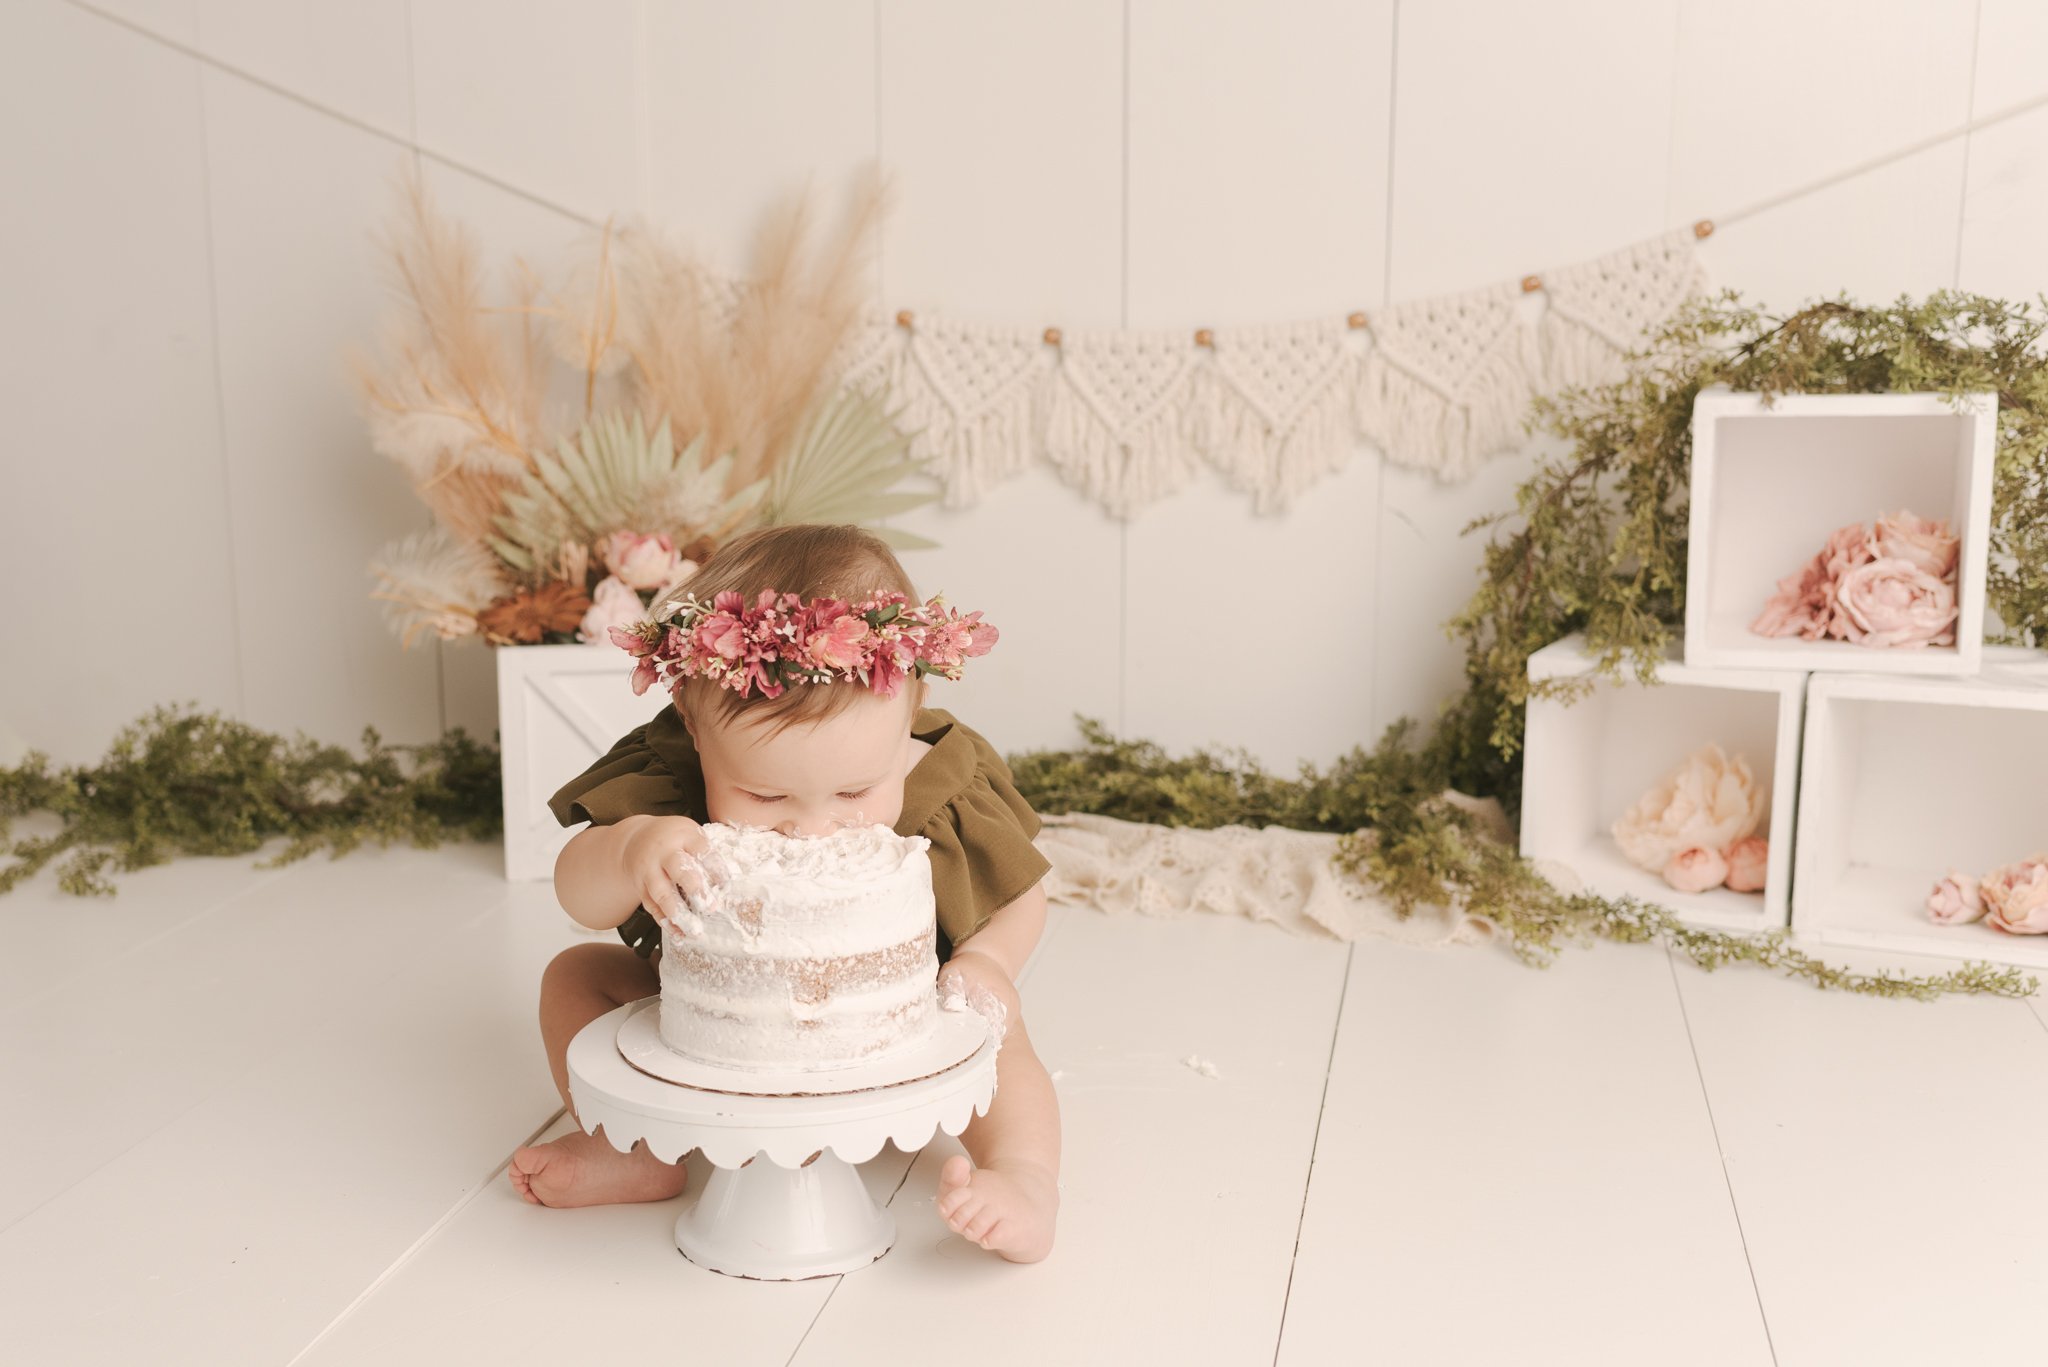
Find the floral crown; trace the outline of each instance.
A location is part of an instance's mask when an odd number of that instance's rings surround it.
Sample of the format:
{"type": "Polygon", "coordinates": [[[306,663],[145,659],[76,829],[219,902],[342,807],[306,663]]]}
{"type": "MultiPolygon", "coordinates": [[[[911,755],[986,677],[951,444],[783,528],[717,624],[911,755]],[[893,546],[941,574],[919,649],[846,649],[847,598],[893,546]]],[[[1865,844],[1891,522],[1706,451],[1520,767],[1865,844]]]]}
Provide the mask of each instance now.
{"type": "Polygon", "coordinates": [[[791,685],[840,681],[862,683],[879,696],[891,697],[907,677],[959,678],[964,658],[986,654],[998,640],[997,628],[980,620],[981,612],[959,615],[936,596],[917,607],[902,593],[881,593],[857,603],[763,590],[750,606],[738,591],[721,592],[709,603],[688,592],[658,604],[651,620],[609,631],[611,641],[637,658],[631,681],[637,695],[659,680],[675,693],[685,679],[704,678],[747,697],[777,698],[791,685]]]}

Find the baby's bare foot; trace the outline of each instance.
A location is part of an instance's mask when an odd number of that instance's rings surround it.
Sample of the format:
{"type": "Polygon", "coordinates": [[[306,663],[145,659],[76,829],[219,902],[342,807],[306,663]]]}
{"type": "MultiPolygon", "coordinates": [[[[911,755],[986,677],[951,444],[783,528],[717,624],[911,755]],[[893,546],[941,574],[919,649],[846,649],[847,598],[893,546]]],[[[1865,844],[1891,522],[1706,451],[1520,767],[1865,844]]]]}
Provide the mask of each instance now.
{"type": "Polygon", "coordinates": [[[1028,1263],[1043,1259],[1051,1250],[1059,1196],[1056,1180],[1037,1168],[974,1168],[967,1158],[957,1155],[949,1158],[941,1170],[936,1208],[951,1230],[1013,1262],[1028,1263]]]}
{"type": "Polygon", "coordinates": [[[638,1142],[630,1152],[619,1152],[603,1136],[588,1134],[579,1129],[551,1142],[517,1149],[507,1170],[512,1183],[526,1201],[555,1208],[669,1199],[682,1191],[687,1178],[683,1163],[663,1163],[638,1142]]]}

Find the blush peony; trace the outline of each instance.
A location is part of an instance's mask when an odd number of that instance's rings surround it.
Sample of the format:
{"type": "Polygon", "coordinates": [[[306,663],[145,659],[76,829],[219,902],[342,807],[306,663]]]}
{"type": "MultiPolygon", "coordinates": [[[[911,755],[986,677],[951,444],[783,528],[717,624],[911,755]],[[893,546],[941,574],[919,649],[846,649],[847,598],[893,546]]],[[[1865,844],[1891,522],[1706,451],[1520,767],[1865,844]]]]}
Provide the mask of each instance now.
{"type": "Polygon", "coordinates": [[[1908,560],[1881,557],[1850,570],[1837,581],[1836,592],[1841,618],[1846,619],[1843,636],[1852,643],[1874,647],[1916,647],[1953,644],[1958,608],[1954,587],[1935,577],[1908,560]]]}
{"type": "Polygon", "coordinates": [[[591,606],[582,619],[577,632],[578,640],[590,643],[604,642],[612,639],[612,628],[629,628],[645,618],[646,612],[639,594],[615,577],[607,577],[593,590],[591,606]]]}
{"type": "Polygon", "coordinates": [[[1758,785],[1746,759],[1729,756],[1719,746],[1710,744],[1693,753],[1677,770],[1647,792],[1610,829],[1628,860],[1649,872],[1662,873],[1675,855],[1698,846],[1719,852],[1755,831],[1762,818],[1768,793],[1758,785]]]}
{"type": "Polygon", "coordinates": [[[1991,871],[1982,878],[1979,891],[1986,912],[1985,923],[1999,930],[2019,934],[2048,933],[2048,855],[2036,855],[1991,871]]]}
{"type": "Polygon", "coordinates": [[[629,531],[618,531],[607,536],[598,543],[599,556],[608,570],[628,587],[640,591],[658,590],[673,586],[682,576],[686,562],[666,535],[643,535],[629,531]]]}

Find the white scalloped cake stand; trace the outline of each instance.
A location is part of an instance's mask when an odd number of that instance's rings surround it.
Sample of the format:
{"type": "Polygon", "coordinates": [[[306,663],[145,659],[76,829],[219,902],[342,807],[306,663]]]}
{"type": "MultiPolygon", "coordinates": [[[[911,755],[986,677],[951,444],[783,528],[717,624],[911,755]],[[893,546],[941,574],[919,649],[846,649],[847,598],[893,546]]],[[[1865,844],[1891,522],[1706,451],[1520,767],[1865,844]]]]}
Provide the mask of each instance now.
{"type": "Polygon", "coordinates": [[[722,1274],[765,1280],[795,1280],[848,1272],[879,1259],[895,1242],[895,1217],[872,1200],[852,1164],[868,1160],[889,1140],[906,1153],[924,1147],[939,1129],[955,1136],[988,1108],[995,1090],[997,1042],[984,1031],[981,1044],[959,1063],[915,1080],[823,1095],[744,1095],[701,1089],[658,1078],[631,1065],[621,1053],[619,1031],[633,1015],[657,1007],[658,997],[625,1005],[590,1022],[571,1040],[566,1059],[576,1116],[585,1131],[603,1133],[622,1152],[641,1139],[659,1159],[672,1163],[696,1148],[715,1166],[697,1202],[676,1221],[677,1248],[692,1262],[722,1274]]]}

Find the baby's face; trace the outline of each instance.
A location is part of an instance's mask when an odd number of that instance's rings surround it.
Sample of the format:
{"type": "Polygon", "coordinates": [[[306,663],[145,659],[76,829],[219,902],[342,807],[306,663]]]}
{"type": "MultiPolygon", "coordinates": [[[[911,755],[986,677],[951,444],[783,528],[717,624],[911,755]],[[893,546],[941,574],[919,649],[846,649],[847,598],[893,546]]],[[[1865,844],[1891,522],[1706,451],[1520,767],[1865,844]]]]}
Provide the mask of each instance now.
{"type": "Polygon", "coordinates": [[[793,836],[821,836],[854,824],[893,825],[902,811],[905,778],[910,767],[912,710],[907,687],[891,699],[864,692],[849,707],[820,722],[794,725],[772,735],[765,726],[707,720],[692,725],[706,783],[708,813],[713,822],[771,828],[793,836]]]}

